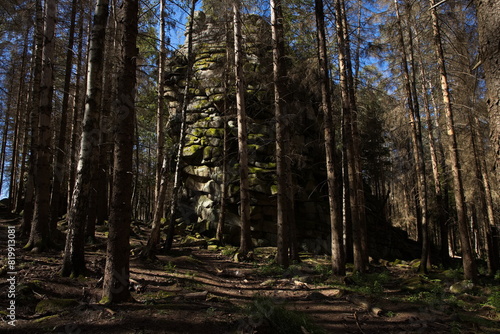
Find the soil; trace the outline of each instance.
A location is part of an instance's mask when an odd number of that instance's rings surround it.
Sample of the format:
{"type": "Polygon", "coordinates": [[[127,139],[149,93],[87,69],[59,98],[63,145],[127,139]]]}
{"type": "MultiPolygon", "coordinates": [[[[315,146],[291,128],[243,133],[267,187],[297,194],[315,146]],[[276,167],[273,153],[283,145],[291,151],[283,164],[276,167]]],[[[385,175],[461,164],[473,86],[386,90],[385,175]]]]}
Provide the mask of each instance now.
{"type": "MultiPolygon", "coordinates": [[[[102,277],[105,262],[105,232],[98,232],[97,242],[86,247],[87,275],[75,279],[60,277],[62,253],[58,251],[34,254],[21,249],[23,240],[18,240],[15,257],[16,295],[15,327],[8,324],[7,314],[9,277],[5,265],[1,273],[0,290],[1,312],[4,321],[0,323],[0,333],[191,333],[195,334],[246,333],[282,333],[285,324],[276,323],[272,316],[285,309],[300,317],[306,315],[309,322],[317,327],[298,326],[295,333],[487,333],[500,332],[495,322],[499,313],[490,307],[477,308],[469,312],[470,317],[480,317],[486,321],[484,325],[475,321],[466,321],[467,311],[458,312],[441,305],[433,307],[426,303],[404,299],[409,294],[398,286],[402,278],[418,277],[411,266],[374,267],[373,271],[385,271],[390,278],[376,295],[360,293],[348,288],[350,281],[339,282],[320,273],[317,268],[327,268],[328,260],[321,256],[304,256],[302,263],[287,271],[271,272],[277,268],[269,265],[275,250],[271,248],[256,249],[252,262],[235,262],[227,253],[213,247],[185,247],[178,243],[168,255],[158,255],[154,261],[143,261],[132,255],[131,264],[131,292],[135,302],[113,305],[100,305],[102,277]],[[43,306],[42,300],[49,301],[43,306]]],[[[19,226],[19,218],[4,215],[0,221],[2,254],[6,254],[7,226],[19,226]]],[[[146,239],[148,230],[145,225],[134,226],[133,247],[139,247],[146,239]]],[[[3,258],[0,267],[7,263],[3,258]]]]}

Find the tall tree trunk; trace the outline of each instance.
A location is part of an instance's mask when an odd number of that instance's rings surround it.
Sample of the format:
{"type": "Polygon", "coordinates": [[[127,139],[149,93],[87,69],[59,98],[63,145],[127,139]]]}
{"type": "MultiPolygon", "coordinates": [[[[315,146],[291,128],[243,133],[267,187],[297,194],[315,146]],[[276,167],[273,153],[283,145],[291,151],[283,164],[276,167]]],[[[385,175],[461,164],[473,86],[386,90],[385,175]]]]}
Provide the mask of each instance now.
{"type": "Polygon", "coordinates": [[[54,38],[57,7],[56,0],[47,0],[45,4],[45,14],[44,39],[42,59],[42,74],[41,78],[38,129],[38,141],[36,163],[34,174],[35,206],[29,241],[25,248],[30,250],[43,251],[49,247],[50,241],[50,232],[49,228],[50,218],[50,169],[51,147],[52,131],[51,127],[52,111],[53,85],[53,72],[55,43],[54,38]]]}
{"type": "MultiPolygon", "coordinates": [[[[110,181],[110,168],[113,146],[111,140],[111,101],[114,101],[114,97],[116,84],[116,61],[118,50],[116,38],[116,20],[114,15],[114,11],[110,11],[106,35],[105,58],[103,85],[102,104],[100,119],[99,158],[96,179],[96,216],[96,224],[103,224],[108,219],[109,215],[110,181]]],[[[111,10],[115,7],[111,5],[111,10]]]]}
{"type": "Polygon", "coordinates": [[[326,160],[327,177],[329,204],[329,213],[331,232],[331,257],[332,271],[334,275],[345,276],[345,256],[343,242],[343,227],[341,213],[341,197],[337,196],[339,192],[337,186],[339,183],[336,173],[336,167],[337,159],[335,151],[336,144],[333,120],[333,110],[331,100],[326,37],[324,18],[324,5],[322,0],[315,0],[315,12],[317,28],[318,51],[318,55],[320,74],[320,81],[322,100],[322,106],[324,118],[324,140],[326,160]]]}
{"type": "MultiPolygon", "coordinates": [[[[29,30],[27,30],[24,37],[24,42],[18,86],[17,94],[16,113],[14,121],[14,128],[12,152],[12,160],[10,172],[9,188],[10,210],[13,210],[16,205],[17,194],[23,192],[24,180],[24,175],[19,173],[19,164],[24,165],[24,160],[25,156],[20,157],[19,150],[22,146],[23,139],[25,134],[22,130],[23,124],[26,124],[26,120],[21,121],[23,114],[27,112],[25,95],[26,93],[26,85],[25,81],[26,73],[26,69],[28,58],[28,54],[29,30]]],[[[21,167],[23,170],[24,166],[21,167]]]]}
{"type": "MultiPolygon", "coordinates": [[[[2,120],[3,126],[2,137],[2,141],[0,151],[0,193],[2,193],[4,176],[5,176],[5,170],[7,145],[9,140],[9,136],[8,135],[11,127],[11,123],[12,97],[12,93],[7,96],[6,107],[4,114],[5,118],[2,120]]],[[[10,92],[12,92],[14,88],[14,79],[15,73],[13,64],[11,62],[10,71],[7,75],[9,77],[8,84],[6,89],[10,92]]]]}
{"type": "Polygon", "coordinates": [[[80,121],[80,110],[81,90],[82,92],[81,85],[82,80],[85,76],[83,68],[84,28],[83,9],[80,8],[79,28],[78,37],[79,35],[78,48],[78,53],[76,71],[76,78],[71,120],[71,130],[69,150],[69,164],[67,194],[67,212],[69,212],[71,205],[71,203],[76,176],[76,169],[78,154],[77,148],[79,143],[78,125],[80,121]]]}
{"type": "Polygon", "coordinates": [[[78,4],[77,0],[72,0],[70,19],[70,25],[66,55],[65,72],[61,113],[61,118],[59,128],[59,136],[55,150],[55,155],[53,169],[52,188],[50,202],[51,213],[52,213],[50,226],[51,234],[57,232],[57,221],[59,217],[63,212],[61,209],[61,187],[66,178],[66,166],[65,162],[67,153],[67,130],[66,132],[69,106],[69,95],[72,75],[73,51],[77,5],[78,4]]]}
{"type": "Polygon", "coordinates": [[[487,0],[485,1],[475,0],[477,11],[481,61],[483,65],[487,88],[486,102],[489,110],[492,146],[495,153],[494,169],[497,182],[500,183],[500,86],[500,46],[500,0],[487,0]]]}
{"type": "Polygon", "coordinates": [[[166,45],[165,33],[166,25],[165,0],[160,0],[160,34],[158,58],[157,107],[156,125],[157,145],[157,154],[156,152],[157,160],[156,173],[155,196],[155,203],[158,205],[159,190],[161,181],[163,160],[165,136],[164,131],[165,120],[164,95],[164,71],[166,54],[166,50],[165,43],[166,45]]]}
{"type": "MultiPolygon", "coordinates": [[[[500,64],[498,59],[500,58],[500,0],[494,0],[484,1],[474,0],[477,9],[479,38],[480,46],[480,55],[484,70],[487,88],[487,94],[486,99],[489,111],[490,121],[492,146],[495,153],[495,160],[493,168],[497,183],[500,183],[500,73],[500,64]]],[[[498,269],[500,265],[498,257],[498,228],[495,224],[495,220],[492,208],[493,206],[490,188],[490,183],[488,173],[488,167],[482,158],[483,180],[486,198],[487,211],[489,224],[487,239],[489,246],[488,253],[488,270],[490,275],[494,273],[498,269]]]]}
{"type": "Polygon", "coordinates": [[[230,112],[228,100],[229,88],[229,82],[231,66],[231,52],[230,29],[230,23],[227,12],[224,13],[225,21],[225,29],[226,59],[224,70],[224,93],[223,108],[222,112],[224,116],[223,119],[223,141],[222,164],[222,175],[220,195],[220,202],[219,215],[216,233],[216,238],[220,243],[224,244],[224,229],[226,217],[228,185],[228,139],[228,124],[230,112]]]}
{"type": "Polygon", "coordinates": [[[416,101],[418,98],[415,94],[416,90],[412,86],[408,61],[408,56],[404,39],[404,32],[399,9],[398,0],[394,0],[399,33],[399,41],[401,52],[401,62],[403,70],[405,91],[407,98],[407,107],[409,110],[408,114],[410,119],[413,154],[415,162],[415,168],[417,179],[417,189],[418,203],[417,210],[420,210],[421,228],[419,235],[421,238],[421,262],[419,268],[419,272],[427,273],[428,267],[429,246],[428,233],[427,193],[425,165],[422,139],[420,134],[419,114],[418,102],[416,101]]]}
{"type": "Polygon", "coordinates": [[[477,139],[478,135],[479,123],[478,118],[469,113],[469,126],[471,133],[471,141],[475,160],[476,174],[476,178],[482,195],[481,204],[486,214],[486,218],[481,229],[484,231],[484,245],[486,253],[486,259],[488,270],[488,275],[493,276],[499,269],[499,251],[495,242],[496,222],[490,184],[490,179],[485,159],[486,155],[477,139]]]}
{"type": "Polygon", "coordinates": [[[452,177],[454,186],[455,204],[456,206],[463,266],[465,279],[476,281],[477,277],[477,270],[474,253],[471,244],[469,226],[468,226],[464,191],[458,149],[458,145],[455,130],[454,118],[452,105],[450,97],[450,92],[441,37],[441,33],[435,4],[435,0],[430,0],[433,29],[434,42],[439,69],[441,82],[441,87],[448,135],[449,137],[449,157],[451,165],[452,177]]]}
{"type": "Polygon", "coordinates": [[[342,99],[342,106],[344,118],[344,127],[347,150],[347,158],[350,200],[352,224],[354,265],[356,271],[365,272],[368,265],[367,240],[366,222],[364,196],[361,171],[360,150],[360,142],[359,133],[357,127],[357,112],[356,99],[354,89],[348,37],[348,28],[345,10],[345,5],[343,0],[335,0],[335,8],[338,44],[339,44],[339,57],[340,79],[342,99]]]}
{"type": "MultiPolygon", "coordinates": [[[[165,213],[164,207],[168,186],[168,169],[169,159],[164,153],[164,127],[166,127],[164,123],[164,83],[163,72],[165,64],[165,1],[161,0],[160,5],[161,22],[160,25],[160,44],[158,68],[158,73],[157,120],[157,158],[155,192],[155,198],[152,228],[146,247],[141,251],[141,257],[150,258],[155,254],[155,249],[160,242],[161,226],[165,213]]],[[[179,144],[183,140],[181,135],[179,144]]],[[[193,22],[193,16],[189,19],[193,22]]],[[[187,78],[188,83],[191,79],[187,78]]],[[[188,50],[188,54],[192,51],[188,50]]],[[[188,49],[191,47],[188,44],[188,49]]]]}
{"type": "Polygon", "coordinates": [[[290,192],[288,188],[286,170],[287,159],[286,158],[287,149],[285,140],[287,136],[287,127],[286,114],[284,102],[285,88],[285,81],[286,71],[284,61],[285,52],[283,22],[283,12],[281,0],[270,0],[271,12],[271,18],[273,61],[274,95],[274,102],[276,129],[276,163],[277,185],[277,251],[276,260],[277,264],[288,267],[289,263],[289,223],[287,219],[288,210],[290,210],[289,199],[290,192]]]}
{"type": "Polygon", "coordinates": [[[38,144],[38,128],[39,114],[38,109],[40,101],[40,86],[42,69],[43,37],[44,22],[43,15],[43,10],[41,0],[35,0],[35,21],[34,48],[33,52],[34,54],[32,68],[32,82],[29,112],[29,129],[31,141],[29,145],[29,169],[27,182],[26,186],[23,213],[23,221],[21,227],[21,233],[24,235],[30,235],[34,209],[35,196],[34,191],[34,177],[37,158],[37,153],[36,148],[38,144]]]}
{"type": "MultiPolygon", "coordinates": [[[[190,12],[190,18],[188,32],[188,41],[186,77],[186,83],[183,96],[183,100],[181,110],[181,128],[174,172],[174,180],[170,213],[169,222],[165,244],[165,250],[168,251],[171,249],[175,232],[175,214],[177,210],[177,205],[181,183],[180,167],[185,138],[186,128],[187,107],[189,102],[189,98],[193,60],[193,36],[194,16],[197,0],[192,0],[190,12]]],[[[162,181],[166,187],[167,186],[166,177],[166,168],[164,171],[164,177],[162,181]]],[[[164,162],[164,166],[166,166],[167,162],[164,162]]],[[[166,188],[162,191],[166,192],[166,188]]]]}
{"type": "Polygon", "coordinates": [[[241,27],[240,0],[233,0],[233,16],[234,38],[235,62],[236,107],[237,112],[238,134],[239,161],[240,167],[240,216],[241,222],[240,245],[238,253],[245,257],[252,248],[250,230],[250,203],[248,167],[247,130],[245,95],[246,90],[244,77],[243,66],[242,33],[241,27]]]}
{"type": "Polygon", "coordinates": [[[119,19],[119,24],[122,28],[121,43],[121,60],[117,85],[117,99],[116,103],[113,189],[109,225],[109,229],[103,287],[103,302],[123,302],[131,299],[130,293],[128,289],[129,281],[129,270],[130,248],[129,242],[132,211],[131,201],[132,197],[132,183],[135,107],[136,61],[138,54],[136,42],[138,33],[138,13],[139,7],[138,0],[124,0],[121,7],[122,13],[119,19]]]}
{"type": "MultiPolygon", "coordinates": [[[[440,164],[438,157],[436,143],[436,139],[434,133],[434,127],[429,98],[427,91],[433,89],[429,80],[428,80],[424,65],[423,58],[420,46],[421,45],[419,35],[416,33],[414,37],[417,47],[418,66],[420,70],[421,86],[421,90],[424,102],[423,104],[426,120],[427,132],[431,162],[431,167],[434,184],[434,192],[437,208],[437,227],[439,227],[439,231],[440,237],[438,241],[440,245],[440,252],[441,262],[445,265],[449,263],[448,241],[447,218],[445,207],[443,192],[443,187],[441,177],[440,164]]],[[[436,116],[436,123],[437,121],[437,114],[436,116]]]]}
{"type": "Polygon", "coordinates": [[[103,73],[105,38],[109,4],[108,0],[99,0],[96,5],[89,51],[89,65],[87,79],[87,88],[85,112],[83,122],[83,128],[76,179],[71,206],[68,219],[68,227],[62,271],[62,276],[78,276],[84,273],[85,267],[84,255],[85,233],[85,224],[89,210],[89,205],[93,183],[93,176],[97,163],[98,155],[94,153],[98,151],[99,137],[99,116],[101,108],[103,73]]]}

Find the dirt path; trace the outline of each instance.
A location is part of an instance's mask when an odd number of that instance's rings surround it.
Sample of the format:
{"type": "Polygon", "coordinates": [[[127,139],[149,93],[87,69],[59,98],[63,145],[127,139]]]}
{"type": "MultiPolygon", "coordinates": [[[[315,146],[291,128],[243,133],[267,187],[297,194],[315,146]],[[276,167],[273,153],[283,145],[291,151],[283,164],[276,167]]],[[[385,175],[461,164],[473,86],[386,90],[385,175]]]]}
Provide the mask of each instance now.
{"type": "MultiPolygon", "coordinates": [[[[452,333],[455,320],[443,310],[435,309],[416,303],[403,303],[395,297],[404,293],[396,286],[387,283],[375,298],[369,298],[364,295],[333,287],[317,270],[320,259],[306,260],[288,271],[273,273],[267,259],[272,256],[272,249],[262,249],[253,263],[236,263],[219,251],[195,248],[175,248],[170,255],[160,255],[155,262],[142,262],[135,258],[131,262],[132,294],[137,302],[128,304],[105,306],[99,304],[102,274],[104,266],[105,238],[100,233],[99,244],[88,247],[87,256],[89,276],[72,279],[60,277],[61,253],[56,252],[40,255],[31,254],[18,249],[17,321],[15,327],[0,322],[0,333],[191,333],[195,334],[246,333],[280,333],[280,326],[285,328],[286,323],[296,321],[296,315],[307,315],[309,322],[315,324],[319,330],[310,330],[299,326],[297,333],[452,333]],[[39,303],[43,300],[53,300],[53,304],[41,308],[39,303]],[[282,310],[296,311],[293,316],[282,310]]],[[[7,282],[3,273],[0,285],[1,312],[6,309],[7,282]]],[[[7,223],[3,220],[0,224],[2,239],[2,252],[5,247],[5,233],[7,223]]]]}

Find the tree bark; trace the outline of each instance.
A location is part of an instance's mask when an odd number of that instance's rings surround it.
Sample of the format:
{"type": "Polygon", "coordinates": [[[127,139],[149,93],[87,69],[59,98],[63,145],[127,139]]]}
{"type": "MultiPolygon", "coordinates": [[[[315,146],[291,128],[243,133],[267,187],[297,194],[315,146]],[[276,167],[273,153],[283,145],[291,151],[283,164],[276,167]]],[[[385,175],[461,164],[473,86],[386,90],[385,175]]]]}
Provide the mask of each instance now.
{"type": "Polygon", "coordinates": [[[107,0],[99,0],[96,5],[89,51],[89,66],[87,78],[87,87],[85,111],[83,122],[83,131],[80,148],[79,160],[77,169],[76,182],[72,196],[72,202],[68,219],[68,227],[62,271],[63,276],[72,276],[76,277],[85,272],[84,250],[85,238],[85,224],[89,210],[89,205],[93,183],[93,177],[97,162],[97,155],[99,140],[99,116],[101,108],[104,53],[105,38],[109,4],[107,0]]]}
{"type": "Polygon", "coordinates": [[[470,233],[467,218],[464,190],[459,157],[457,140],[455,132],[455,128],[453,110],[450,96],[450,92],[441,37],[440,26],[435,5],[435,0],[430,0],[435,50],[439,68],[441,86],[444,108],[446,119],[446,126],[449,138],[448,150],[454,187],[455,202],[457,213],[458,225],[462,255],[462,259],[465,279],[476,281],[477,277],[477,270],[474,253],[470,241],[470,233]]]}
{"type": "Polygon", "coordinates": [[[57,145],[55,148],[55,154],[53,168],[52,188],[50,202],[51,214],[50,232],[56,232],[58,219],[65,210],[61,210],[61,205],[64,200],[64,196],[62,196],[61,187],[66,179],[66,167],[65,162],[67,153],[66,134],[69,105],[69,96],[72,74],[73,52],[77,6],[77,0],[73,0],[71,5],[70,24],[66,56],[62,106],[61,109],[61,117],[57,145]]]}
{"type": "Polygon", "coordinates": [[[123,0],[119,22],[121,28],[121,60],[117,85],[117,97],[115,113],[114,164],[113,187],[109,225],[109,229],[103,287],[103,302],[123,302],[132,299],[128,288],[129,282],[129,270],[130,248],[129,242],[132,211],[131,201],[132,197],[133,157],[135,109],[136,61],[138,53],[136,44],[138,32],[138,0],[123,0]]]}
{"type": "Polygon", "coordinates": [[[156,173],[155,202],[158,206],[159,191],[162,175],[163,160],[165,136],[164,131],[165,119],[164,96],[164,72],[166,52],[165,43],[166,45],[165,35],[166,23],[165,0],[160,0],[160,35],[158,57],[158,68],[157,91],[157,109],[156,124],[157,146],[157,152],[156,154],[157,158],[156,173]]]}
{"type": "MultiPolygon", "coordinates": [[[[169,222],[165,244],[165,250],[168,251],[171,249],[175,232],[175,214],[177,210],[177,205],[181,183],[180,167],[183,149],[184,149],[184,140],[186,132],[186,128],[187,106],[188,106],[191,80],[191,76],[193,63],[193,36],[194,16],[197,0],[192,0],[190,11],[190,18],[188,32],[187,68],[186,69],[186,83],[183,96],[183,100],[181,108],[181,128],[179,136],[179,141],[174,172],[174,180],[170,213],[169,222]]],[[[166,168],[164,171],[164,179],[162,182],[167,187],[166,176],[166,168]]],[[[164,159],[164,166],[167,166],[166,157],[164,159]]],[[[166,192],[166,187],[164,191],[166,192]]]]}
{"type": "Polygon", "coordinates": [[[42,57],[44,40],[43,35],[44,24],[41,0],[35,0],[35,29],[32,71],[31,97],[30,100],[31,105],[29,108],[29,132],[31,132],[31,141],[29,144],[29,168],[28,177],[26,185],[23,213],[23,219],[21,227],[21,231],[22,235],[30,235],[34,209],[34,176],[37,157],[37,153],[36,148],[38,144],[38,124],[39,116],[38,109],[40,101],[40,87],[42,68],[42,57]]]}
{"type": "Polygon", "coordinates": [[[350,205],[352,224],[354,265],[356,271],[361,272],[365,272],[368,266],[367,239],[365,210],[363,186],[362,181],[360,155],[360,150],[359,146],[360,142],[359,135],[357,128],[357,112],[356,99],[353,85],[352,66],[350,60],[350,56],[347,27],[348,27],[345,15],[345,5],[343,0],[335,0],[335,7],[337,34],[339,49],[339,56],[340,82],[342,98],[342,106],[344,118],[345,144],[347,147],[347,161],[349,185],[350,205]]]}
{"type": "Polygon", "coordinates": [[[415,162],[415,170],[417,177],[417,187],[418,205],[416,209],[420,210],[421,230],[419,234],[421,246],[421,262],[418,270],[423,273],[427,273],[428,267],[429,246],[428,233],[427,192],[425,167],[422,138],[421,138],[418,119],[419,110],[417,101],[418,97],[415,94],[416,90],[412,88],[412,82],[410,76],[410,71],[408,61],[408,56],[404,39],[404,32],[399,9],[398,0],[394,0],[399,33],[399,41],[401,53],[401,62],[403,70],[405,91],[407,98],[408,115],[410,120],[413,155],[415,162]]]}
{"type": "Polygon", "coordinates": [[[273,60],[274,101],[276,129],[276,150],[275,154],[276,158],[277,189],[277,248],[276,263],[284,267],[288,267],[289,263],[289,223],[287,219],[287,213],[289,209],[289,193],[286,174],[286,155],[287,151],[285,139],[287,135],[287,125],[284,99],[285,91],[285,82],[286,70],[283,62],[285,49],[284,42],[283,17],[283,13],[281,0],[270,0],[271,12],[271,22],[272,38],[273,60]]]}
{"type": "Polygon", "coordinates": [[[238,251],[244,258],[252,248],[250,230],[250,203],[248,167],[247,129],[245,98],[245,84],[243,66],[242,34],[241,27],[240,0],[234,0],[233,5],[234,48],[235,52],[235,73],[236,101],[238,132],[239,163],[240,167],[240,217],[241,221],[240,246],[238,251]]]}
{"type": "Polygon", "coordinates": [[[500,183],[500,86],[500,46],[500,0],[475,0],[477,12],[480,49],[480,58],[483,66],[487,88],[486,100],[489,110],[492,146],[495,154],[493,171],[494,169],[497,182],[500,183]]]}
{"type": "Polygon", "coordinates": [[[320,81],[322,101],[322,106],[324,118],[323,122],[324,140],[326,163],[329,205],[329,213],[331,232],[331,257],[332,271],[334,275],[345,276],[345,256],[343,242],[343,226],[340,211],[341,205],[337,187],[338,182],[336,172],[337,156],[335,152],[336,143],[334,126],[333,121],[333,111],[330,93],[330,83],[328,62],[326,36],[324,18],[324,5],[322,0],[315,0],[315,12],[317,29],[318,51],[318,56],[320,75],[320,81]]]}
{"type": "Polygon", "coordinates": [[[36,163],[34,173],[35,206],[29,241],[25,248],[30,250],[43,251],[47,249],[50,245],[50,232],[49,228],[50,218],[50,169],[51,147],[52,131],[51,127],[52,111],[53,83],[53,75],[55,43],[54,39],[57,8],[57,2],[54,0],[47,0],[45,4],[45,13],[44,36],[42,59],[42,72],[40,84],[40,102],[38,110],[39,114],[38,125],[38,143],[36,151],[36,163]]]}

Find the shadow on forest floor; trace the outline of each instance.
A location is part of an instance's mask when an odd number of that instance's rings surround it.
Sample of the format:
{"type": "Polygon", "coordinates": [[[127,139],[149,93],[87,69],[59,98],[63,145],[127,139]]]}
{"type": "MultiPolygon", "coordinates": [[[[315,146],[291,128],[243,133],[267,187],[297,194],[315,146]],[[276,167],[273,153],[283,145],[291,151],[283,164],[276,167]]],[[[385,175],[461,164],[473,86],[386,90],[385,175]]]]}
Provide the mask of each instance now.
{"type": "MultiPolygon", "coordinates": [[[[373,265],[370,273],[361,275],[349,273],[345,279],[331,277],[327,257],[302,254],[302,262],[283,269],[273,264],[275,248],[256,248],[253,262],[235,263],[230,256],[234,249],[230,247],[180,247],[179,240],[170,254],[158,256],[155,261],[141,261],[132,255],[131,268],[131,291],[136,302],[117,305],[100,305],[101,279],[105,263],[105,228],[100,227],[96,244],[88,245],[86,256],[88,275],[73,279],[61,277],[59,273],[62,256],[60,252],[33,254],[20,249],[24,240],[18,240],[15,255],[16,296],[15,327],[7,324],[9,276],[6,256],[2,257],[0,264],[0,287],[1,303],[0,314],[5,319],[0,325],[0,332],[11,333],[212,333],[409,333],[500,333],[499,319],[500,293],[499,280],[485,279],[481,285],[474,286],[461,281],[459,270],[436,270],[425,276],[416,274],[414,262],[399,261],[373,265]]],[[[0,217],[0,247],[5,255],[8,225],[19,227],[19,222],[14,216],[0,217]]],[[[147,239],[147,227],[136,225],[132,246],[137,247],[147,239]]]]}

